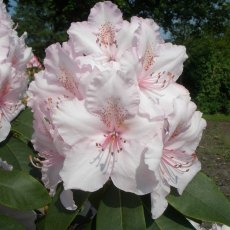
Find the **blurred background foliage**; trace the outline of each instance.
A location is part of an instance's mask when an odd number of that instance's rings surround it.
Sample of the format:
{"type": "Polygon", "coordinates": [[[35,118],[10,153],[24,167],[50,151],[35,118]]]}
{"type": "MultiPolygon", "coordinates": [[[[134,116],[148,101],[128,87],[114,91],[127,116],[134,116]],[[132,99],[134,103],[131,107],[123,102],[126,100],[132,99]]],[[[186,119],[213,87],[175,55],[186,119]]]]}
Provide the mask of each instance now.
{"type": "MultiPolygon", "coordinates": [[[[184,85],[190,90],[192,98],[197,104],[199,109],[206,114],[212,114],[219,113],[230,114],[230,53],[229,49],[230,37],[229,21],[230,13],[230,0],[127,0],[114,0],[113,2],[117,4],[123,13],[126,20],[132,16],[151,17],[161,26],[165,39],[176,44],[181,44],[186,46],[189,58],[185,63],[185,68],[182,76],[180,77],[179,82],[184,85]]],[[[45,48],[51,44],[57,42],[62,42],[68,39],[66,32],[72,22],[86,20],[91,9],[98,0],[45,0],[5,0],[6,3],[20,34],[26,31],[28,32],[27,44],[32,47],[35,54],[42,60],[45,55],[45,48]]]]}

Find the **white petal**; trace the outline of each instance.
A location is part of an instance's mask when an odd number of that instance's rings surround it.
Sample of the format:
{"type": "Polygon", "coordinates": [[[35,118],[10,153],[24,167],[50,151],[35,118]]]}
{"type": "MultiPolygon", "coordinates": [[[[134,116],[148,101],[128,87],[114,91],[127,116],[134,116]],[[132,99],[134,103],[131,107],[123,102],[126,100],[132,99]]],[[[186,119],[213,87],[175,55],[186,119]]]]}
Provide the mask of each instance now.
{"type": "Polygon", "coordinates": [[[73,196],[73,192],[70,190],[63,190],[61,194],[60,195],[60,199],[63,206],[68,210],[73,211],[77,209],[77,207],[74,201],[73,196]]]}
{"type": "Polygon", "coordinates": [[[109,1],[104,1],[106,2],[100,2],[95,4],[95,6],[91,9],[90,14],[88,18],[89,23],[93,23],[99,26],[109,22],[115,25],[120,24],[122,21],[122,14],[121,12],[116,5],[109,1]]]}
{"type": "Polygon", "coordinates": [[[190,96],[189,92],[186,88],[179,84],[173,82],[170,84],[165,88],[159,91],[159,96],[157,97],[159,101],[159,103],[163,109],[166,117],[168,117],[168,115],[173,114],[175,108],[174,104],[174,100],[177,98],[185,98],[182,100],[186,101],[190,100],[190,96]]]}
{"type": "Polygon", "coordinates": [[[4,117],[5,116],[0,114],[0,142],[5,140],[9,133],[11,128],[10,122],[4,117]]]}
{"type": "MultiPolygon", "coordinates": [[[[49,191],[50,195],[54,196],[56,192],[56,188],[59,182],[61,182],[61,179],[59,173],[63,166],[63,160],[65,159],[59,159],[61,160],[56,160],[54,164],[53,162],[53,165],[50,165],[46,166],[45,164],[43,165],[41,170],[42,176],[42,180],[46,188],[47,188],[51,191],[49,191]]],[[[56,152],[57,158],[60,156],[56,152]]],[[[45,161],[49,160],[48,158],[47,160],[43,160],[45,161]]]]}
{"type": "MultiPolygon", "coordinates": [[[[194,221],[187,218],[186,218],[196,230],[204,230],[206,229],[202,228],[200,224],[194,221]]],[[[214,230],[214,229],[213,228],[213,230],[214,230]]],[[[216,230],[217,230],[217,229],[216,228],[216,230]]]]}
{"type": "Polygon", "coordinates": [[[76,52],[82,53],[86,55],[93,54],[91,53],[98,54],[103,54],[102,50],[101,49],[96,42],[97,38],[96,36],[97,28],[91,24],[87,22],[79,22],[75,23],[72,23],[68,31],[66,32],[69,34],[71,41],[72,39],[75,45],[76,52]]]}
{"type": "Polygon", "coordinates": [[[174,75],[173,80],[176,81],[181,74],[183,70],[183,63],[186,59],[187,57],[186,50],[184,46],[179,46],[173,45],[170,43],[165,43],[160,45],[159,45],[157,49],[157,56],[154,63],[152,71],[155,72],[164,72],[164,71],[172,73],[174,75]]]}
{"type": "Polygon", "coordinates": [[[120,61],[122,57],[126,51],[132,49],[130,48],[134,47],[134,34],[138,27],[138,24],[132,22],[130,23],[126,21],[123,21],[121,29],[117,32],[117,48],[116,61],[120,62],[120,61]]]}
{"type": "Polygon", "coordinates": [[[201,119],[202,114],[198,111],[196,111],[190,120],[187,121],[188,126],[183,130],[174,137],[170,138],[166,144],[168,149],[180,149],[181,151],[185,151],[186,153],[193,154],[195,151],[201,139],[203,130],[206,126],[206,122],[202,117],[201,119]]]}
{"type": "Polygon", "coordinates": [[[133,118],[125,121],[124,124],[124,128],[122,132],[122,137],[126,140],[131,140],[140,142],[142,145],[147,146],[153,148],[158,142],[159,149],[163,150],[162,149],[162,140],[163,124],[164,120],[163,119],[155,120],[150,120],[143,117],[139,115],[137,115],[133,118]]]}
{"type": "Polygon", "coordinates": [[[68,153],[64,163],[64,166],[60,173],[60,175],[64,183],[64,187],[66,190],[71,189],[78,189],[91,192],[95,191],[101,188],[106,182],[109,178],[113,165],[113,156],[106,151],[99,151],[96,146],[95,142],[88,140],[90,141],[83,141],[77,145],[73,147],[73,149],[68,153]]]}
{"type": "Polygon", "coordinates": [[[156,219],[161,216],[167,207],[168,205],[168,201],[167,203],[166,197],[170,192],[170,186],[166,183],[168,182],[162,182],[164,181],[160,180],[158,185],[157,186],[151,194],[151,208],[152,218],[155,219],[156,219]]]}
{"type": "Polygon", "coordinates": [[[76,100],[68,101],[64,102],[60,105],[58,109],[56,109],[53,115],[53,123],[57,128],[60,135],[66,143],[72,146],[75,144],[79,143],[88,137],[96,135],[103,132],[104,128],[103,124],[98,117],[92,115],[85,109],[84,102],[76,100]]]}
{"type": "Polygon", "coordinates": [[[147,92],[141,91],[140,92],[140,98],[139,113],[143,116],[147,118],[152,120],[153,119],[163,120],[164,116],[164,112],[160,105],[159,104],[157,97],[154,98],[154,95],[152,95],[150,96],[147,92]]]}
{"type": "Polygon", "coordinates": [[[166,109],[166,117],[168,120],[170,126],[169,129],[169,133],[168,138],[169,138],[174,135],[175,135],[175,131],[177,132],[181,131],[185,129],[189,126],[191,119],[196,109],[196,105],[194,103],[190,101],[190,97],[185,96],[179,96],[172,101],[173,106],[173,110],[171,114],[168,114],[168,112],[166,109]]]}
{"type": "Polygon", "coordinates": [[[193,178],[201,169],[201,165],[200,161],[196,160],[190,168],[189,166],[189,171],[182,174],[175,171],[175,175],[177,175],[178,180],[176,185],[170,184],[173,186],[177,188],[179,194],[181,195],[186,187],[193,178]]]}
{"type": "Polygon", "coordinates": [[[86,106],[88,110],[92,113],[99,115],[101,114],[101,109],[107,107],[109,103],[118,103],[120,108],[124,110],[127,116],[129,117],[136,113],[138,108],[139,102],[139,96],[138,89],[136,85],[134,80],[132,79],[132,75],[128,74],[124,75],[122,73],[114,71],[106,71],[102,73],[95,76],[92,81],[89,87],[86,100],[86,106]]]}
{"type": "Polygon", "coordinates": [[[140,142],[131,141],[127,141],[124,145],[122,151],[116,154],[115,159],[114,168],[111,175],[111,178],[115,186],[124,191],[134,193],[139,195],[143,195],[151,192],[156,184],[157,182],[153,172],[149,170],[147,165],[145,163],[145,152],[148,150],[140,144],[140,142]]]}
{"type": "MultiPolygon", "coordinates": [[[[145,19],[134,16],[134,17],[131,18],[131,22],[134,23],[138,23],[139,25],[139,27],[136,33],[137,41],[137,48],[139,57],[142,58],[145,54],[146,50],[150,45],[152,49],[154,53],[155,52],[155,51],[157,44],[162,43],[162,41],[160,37],[160,29],[158,25],[151,19],[145,19]]],[[[155,53],[152,54],[156,55],[155,54],[155,53]]]]}

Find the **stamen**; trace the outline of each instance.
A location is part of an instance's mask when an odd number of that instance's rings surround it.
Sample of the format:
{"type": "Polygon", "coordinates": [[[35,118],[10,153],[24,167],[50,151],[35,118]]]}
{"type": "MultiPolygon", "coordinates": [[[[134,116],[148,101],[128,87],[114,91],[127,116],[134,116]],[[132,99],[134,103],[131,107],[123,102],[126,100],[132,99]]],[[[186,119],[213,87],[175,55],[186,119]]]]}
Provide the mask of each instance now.
{"type": "Polygon", "coordinates": [[[35,157],[33,159],[32,155],[29,155],[29,159],[32,165],[37,168],[41,169],[42,168],[42,164],[41,160],[35,157]]]}
{"type": "Polygon", "coordinates": [[[161,172],[166,178],[174,183],[174,184],[177,183],[177,177],[174,172],[174,170],[182,174],[190,171],[189,167],[191,167],[194,162],[196,158],[196,154],[195,153],[191,155],[186,154],[184,151],[180,152],[182,151],[167,150],[165,149],[163,153],[163,154],[160,166],[161,172]]]}
{"type": "Polygon", "coordinates": [[[100,151],[106,151],[104,150],[108,149],[108,152],[113,155],[113,154],[117,152],[117,153],[121,152],[123,148],[122,147],[122,142],[125,143],[122,138],[121,138],[119,133],[115,131],[112,132],[107,135],[104,135],[105,139],[103,142],[104,143],[96,143],[96,147],[97,147],[102,150],[100,151]]]}
{"type": "Polygon", "coordinates": [[[149,90],[157,89],[161,89],[165,88],[168,84],[173,78],[174,76],[173,74],[169,72],[164,71],[162,72],[154,73],[150,75],[146,75],[142,73],[141,73],[139,78],[138,81],[139,87],[142,88],[149,90]]]}

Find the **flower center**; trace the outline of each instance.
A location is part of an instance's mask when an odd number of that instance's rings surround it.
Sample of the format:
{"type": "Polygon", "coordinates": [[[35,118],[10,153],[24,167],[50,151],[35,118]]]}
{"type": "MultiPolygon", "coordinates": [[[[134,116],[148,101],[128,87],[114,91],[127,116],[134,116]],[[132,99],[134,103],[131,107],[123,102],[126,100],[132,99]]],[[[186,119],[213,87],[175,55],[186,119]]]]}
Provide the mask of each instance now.
{"type": "Polygon", "coordinates": [[[110,98],[106,100],[108,101],[107,102],[104,107],[102,107],[99,113],[101,120],[106,126],[110,132],[113,132],[115,130],[119,130],[121,129],[124,122],[127,117],[127,112],[120,104],[120,102],[118,98],[110,98]]]}
{"type": "Polygon", "coordinates": [[[96,146],[103,151],[104,151],[107,149],[109,150],[107,151],[113,155],[115,152],[119,153],[123,149],[122,147],[123,143],[127,143],[126,142],[120,135],[117,131],[113,131],[113,132],[104,135],[104,141],[101,143],[96,143],[96,146]]]}
{"type": "Polygon", "coordinates": [[[106,47],[114,45],[117,46],[117,42],[115,38],[115,30],[111,23],[107,23],[109,22],[106,23],[100,27],[99,32],[97,35],[97,38],[96,43],[100,44],[98,45],[106,47]]]}

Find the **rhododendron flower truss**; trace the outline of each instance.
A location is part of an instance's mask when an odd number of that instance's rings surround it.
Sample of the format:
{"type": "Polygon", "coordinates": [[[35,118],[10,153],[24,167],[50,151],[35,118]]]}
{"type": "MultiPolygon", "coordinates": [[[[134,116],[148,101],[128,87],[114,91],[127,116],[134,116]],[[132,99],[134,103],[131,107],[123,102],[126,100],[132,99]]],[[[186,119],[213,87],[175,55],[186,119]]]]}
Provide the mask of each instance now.
{"type": "Polygon", "coordinates": [[[154,174],[148,170],[145,160],[150,161],[157,167],[161,156],[162,150],[161,130],[162,122],[150,121],[139,116],[137,112],[139,101],[138,91],[133,81],[122,78],[119,73],[115,73],[110,77],[107,73],[103,73],[108,76],[95,77],[90,85],[85,104],[77,100],[63,102],[56,111],[53,117],[55,126],[57,127],[59,133],[65,142],[72,146],[72,151],[67,151],[63,169],[60,173],[66,189],[79,189],[87,191],[95,191],[102,187],[110,177],[115,185],[115,186],[125,191],[132,192],[138,194],[145,194],[151,192],[157,183],[154,174]],[[145,153],[148,153],[148,159],[145,159],[145,153]],[[121,90],[122,94],[117,93],[121,90]],[[80,179],[84,177],[84,180],[80,179]]]}
{"type": "MultiPolygon", "coordinates": [[[[123,20],[121,12],[116,5],[109,1],[105,1],[96,4],[91,10],[87,21],[72,23],[68,31],[69,39],[62,44],[57,43],[50,46],[46,50],[46,56],[44,60],[44,69],[35,75],[34,81],[30,83],[28,91],[28,105],[34,114],[32,143],[38,154],[31,162],[37,167],[41,168],[42,180],[51,195],[55,195],[57,186],[62,181],[64,189],[59,197],[62,203],[69,211],[77,208],[73,198],[80,190],[89,196],[88,205],[97,190],[96,196],[102,192],[97,219],[100,214],[100,208],[111,208],[105,201],[116,190],[120,197],[118,205],[122,206],[122,195],[132,196],[149,215],[149,210],[143,204],[147,199],[151,199],[151,211],[153,220],[160,217],[168,206],[168,196],[172,187],[176,188],[181,196],[177,199],[184,199],[183,192],[188,184],[202,167],[195,152],[206,124],[196,106],[191,100],[188,90],[176,82],[183,70],[183,64],[187,57],[185,47],[164,42],[160,35],[159,26],[151,19],[132,17],[130,21],[123,20]],[[147,195],[139,197],[135,195],[147,195]]],[[[24,60],[27,55],[22,56],[20,50],[12,49],[14,55],[8,55],[14,68],[22,66],[19,61],[13,62],[14,57],[24,60]]],[[[2,81],[2,88],[1,95],[8,94],[8,81],[2,81]]],[[[171,203],[175,212],[189,216],[189,212],[184,212],[171,203]]],[[[0,72],[4,77],[6,67],[0,72]]],[[[0,45],[4,42],[5,38],[0,40],[0,45]]]]}

